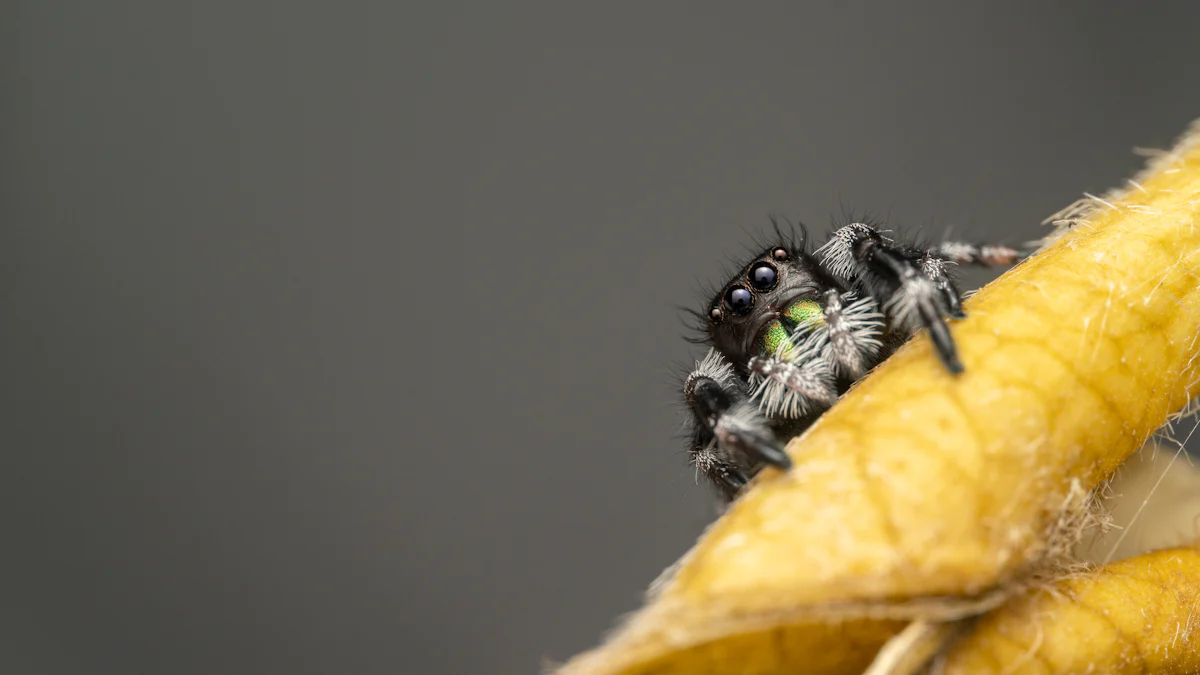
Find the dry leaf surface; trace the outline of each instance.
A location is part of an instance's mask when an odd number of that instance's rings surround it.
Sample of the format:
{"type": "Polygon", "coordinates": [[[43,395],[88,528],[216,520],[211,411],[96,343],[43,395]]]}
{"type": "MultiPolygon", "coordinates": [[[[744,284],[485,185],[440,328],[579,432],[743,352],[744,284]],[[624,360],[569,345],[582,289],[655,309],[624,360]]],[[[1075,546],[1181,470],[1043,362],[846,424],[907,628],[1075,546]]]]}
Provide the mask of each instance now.
{"type": "Polygon", "coordinates": [[[1000,605],[1064,558],[1090,513],[1092,490],[1196,392],[1200,326],[1200,150],[1194,133],[1154,162],[1127,187],[1064,213],[1063,235],[1041,252],[981,291],[966,304],[970,316],[952,327],[967,372],[955,378],[943,370],[922,334],[856,387],[787,450],[796,464],[790,472],[766,471],[696,545],[657,585],[647,604],[597,649],[564,665],[562,675],[849,673],[861,672],[884,643],[912,620],[946,621],[972,616],[1000,605]]]}

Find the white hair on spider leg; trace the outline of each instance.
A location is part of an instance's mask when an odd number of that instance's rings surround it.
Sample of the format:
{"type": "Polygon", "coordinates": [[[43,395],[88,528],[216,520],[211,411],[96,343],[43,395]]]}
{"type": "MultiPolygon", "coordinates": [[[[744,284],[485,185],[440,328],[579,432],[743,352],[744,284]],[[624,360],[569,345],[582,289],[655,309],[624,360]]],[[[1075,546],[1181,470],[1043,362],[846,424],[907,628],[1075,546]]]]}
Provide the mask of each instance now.
{"type": "Polygon", "coordinates": [[[826,270],[843,280],[849,280],[855,271],[856,264],[853,251],[855,244],[873,235],[881,236],[874,229],[863,223],[851,223],[840,228],[831,235],[827,242],[815,251],[826,270]]]}
{"type": "Polygon", "coordinates": [[[733,365],[715,348],[711,348],[702,360],[696,362],[695,368],[688,376],[685,382],[685,389],[690,389],[690,385],[696,378],[705,377],[713,380],[724,389],[737,388],[737,380],[733,365]]]}
{"type": "Polygon", "coordinates": [[[713,455],[735,465],[740,463],[736,455],[723,456],[722,448],[738,447],[738,439],[753,437],[764,439],[773,439],[774,435],[766,419],[755,404],[747,400],[741,400],[729,408],[719,419],[713,430],[715,439],[713,455]]]}
{"type": "Polygon", "coordinates": [[[830,407],[837,398],[832,369],[827,359],[819,355],[801,363],[792,363],[769,358],[755,357],[750,360],[749,366],[750,370],[751,398],[758,401],[759,410],[767,417],[798,418],[830,407]]]}
{"type": "Polygon", "coordinates": [[[824,350],[825,357],[832,365],[835,372],[855,379],[865,373],[867,366],[882,349],[883,344],[880,338],[884,327],[884,317],[875,301],[870,296],[859,298],[853,293],[840,294],[836,291],[829,291],[826,296],[825,317],[828,338],[824,350]]]}
{"type": "Polygon", "coordinates": [[[920,263],[921,269],[924,274],[931,279],[938,280],[946,279],[946,264],[956,264],[931,255],[926,255],[921,258],[920,263]]]}
{"type": "MultiPolygon", "coordinates": [[[[697,470],[696,480],[699,481],[699,472],[710,475],[717,467],[726,466],[735,466],[740,467],[744,462],[738,455],[724,450],[715,435],[705,447],[694,452],[691,459],[692,464],[697,470]]],[[[732,419],[725,422],[727,428],[738,423],[732,419]]],[[[732,410],[727,415],[734,414],[732,410]]]]}
{"type": "Polygon", "coordinates": [[[973,245],[963,242],[953,242],[947,241],[937,245],[934,249],[939,255],[949,259],[953,263],[958,264],[973,260],[980,256],[980,250],[973,245]]]}
{"type": "Polygon", "coordinates": [[[714,437],[704,448],[695,451],[692,456],[691,460],[693,465],[697,470],[696,481],[699,482],[699,477],[701,472],[708,474],[717,464],[717,459],[715,455],[716,441],[714,437]]]}
{"type": "Polygon", "coordinates": [[[936,305],[938,298],[938,289],[935,283],[929,279],[916,273],[913,269],[910,274],[906,274],[894,296],[886,305],[887,312],[893,316],[897,324],[909,331],[914,331],[920,328],[922,324],[920,309],[923,304],[932,303],[936,305]]]}

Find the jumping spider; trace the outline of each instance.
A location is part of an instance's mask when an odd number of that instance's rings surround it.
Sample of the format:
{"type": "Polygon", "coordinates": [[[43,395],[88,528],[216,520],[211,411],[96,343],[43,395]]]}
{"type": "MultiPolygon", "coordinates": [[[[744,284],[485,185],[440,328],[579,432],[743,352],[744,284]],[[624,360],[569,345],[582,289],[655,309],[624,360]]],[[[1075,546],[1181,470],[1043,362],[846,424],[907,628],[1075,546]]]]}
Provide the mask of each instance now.
{"type": "Polygon", "coordinates": [[[714,484],[726,502],[732,500],[751,477],[766,465],[787,469],[791,463],[781,444],[807,428],[856,381],[885,359],[918,330],[927,328],[943,366],[954,375],[963,371],[946,319],[964,317],[960,293],[948,274],[947,265],[1010,266],[1023,258],[1017,250],[1002,246],[981,246],[949,241],[927,248],[893,240],[871,225],[857,222],[838,228],[814,254],[806,251],[805,236],[798,242],[784,237],[745,265],[714,297],[704,313],[695,313],[704,336],[697,341],[711,348],[684,381],[683,395],[691,416],[689,452],[691,463],[714,484]]]}

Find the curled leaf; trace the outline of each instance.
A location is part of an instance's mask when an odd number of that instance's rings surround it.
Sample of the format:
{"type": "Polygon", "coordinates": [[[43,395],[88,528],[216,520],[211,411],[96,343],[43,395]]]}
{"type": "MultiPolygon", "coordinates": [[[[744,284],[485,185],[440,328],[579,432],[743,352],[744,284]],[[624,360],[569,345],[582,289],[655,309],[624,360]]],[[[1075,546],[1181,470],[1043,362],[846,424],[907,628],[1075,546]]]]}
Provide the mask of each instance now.
{"type": "Polygon", "coordinates": [[[788,473],[767,470],[656,586],[647,604],[602,646],[571,661],[559,671],[564,675],[860,673],[884,643],[913,620],[943,622],[976,615],[999,605],[1069,552],[1090,512],[1092,490],[1196,392],[1200,327],[1200,135],[1192,133],[1173,152],[1160,157],[1128,187],[1065,213],[1062,237],[967,302],[969,317],[952,328],[966,373],[951,377],[934,357],[928,337],[920,335],[865,379],[787,449],[795,465],[788,473]]]}
{"type": "Polygon", "coordinates": [[[1006,604],[1003,608],[984,617],[940,661],[942,675],[1105,673],[1115,675],[1130,673],[1200,673],[1200,552],[1192,547],[1159,551],[1105,566],[1094,572],[1060,582],[1052,589],[1039,589],[1006,604]]]}

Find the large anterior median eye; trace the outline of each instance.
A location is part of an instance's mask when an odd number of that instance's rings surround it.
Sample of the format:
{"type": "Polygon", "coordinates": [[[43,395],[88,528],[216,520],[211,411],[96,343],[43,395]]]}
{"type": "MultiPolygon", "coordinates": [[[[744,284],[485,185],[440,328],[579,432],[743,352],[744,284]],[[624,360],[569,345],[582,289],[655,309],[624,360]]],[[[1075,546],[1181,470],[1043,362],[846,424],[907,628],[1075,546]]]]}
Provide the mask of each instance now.
{"type": "Polygon", "coordinates": [[[760,262],[750,269],[748,276],[751,284],[754,288],[760,291],[767,291],[774,287],[777,281],[777,271],[770,263],[760,262]]]}
{"type": "Polygon", "coordinates": [[[725,303],[731,313],[738,314],[743,314],[749,311],[753,305],[753,296],[749,290],[741,286],[733,286],[727,292],[725,296],[725,303]]]}

